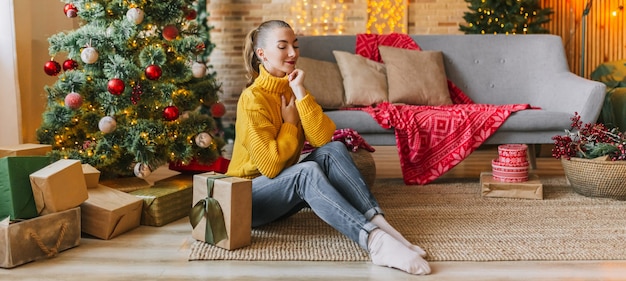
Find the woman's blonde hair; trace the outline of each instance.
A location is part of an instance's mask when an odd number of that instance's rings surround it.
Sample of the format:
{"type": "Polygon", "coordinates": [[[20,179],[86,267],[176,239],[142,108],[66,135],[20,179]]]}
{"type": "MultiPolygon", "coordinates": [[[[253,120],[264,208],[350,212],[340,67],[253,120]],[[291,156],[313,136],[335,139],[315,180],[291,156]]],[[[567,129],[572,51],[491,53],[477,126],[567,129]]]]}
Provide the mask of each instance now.
{"type": "Polygon", "coordinates": [[[245,39],[243,54],[244,64],[247,72],[246,79],[247,77],[247,82],[246,86],[250,86],[259,75],[259,66],[261,63],[261,59],[256,56],[255,50],[260,47],[264,47],[265,40],[270,32],[271,31],[276,28],[292,28],[289,24],[281,20],[270,20],[262,23],[256,28],[250,31],[247,35],[245,39]]]}

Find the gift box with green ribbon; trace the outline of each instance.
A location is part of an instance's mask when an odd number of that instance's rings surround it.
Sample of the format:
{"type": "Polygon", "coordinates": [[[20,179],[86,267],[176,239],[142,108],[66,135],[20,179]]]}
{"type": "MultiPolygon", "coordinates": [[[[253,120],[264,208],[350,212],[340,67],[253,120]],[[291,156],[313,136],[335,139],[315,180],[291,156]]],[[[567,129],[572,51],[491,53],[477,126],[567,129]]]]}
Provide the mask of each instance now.
{"type": "Polygon", "coordinates": [[[192,177],[188,175],[181,174],[173,177],[158,181],[151,187],[132,191],[128,193],[143,199],[143,208],[141,218],[141,225],[154,226],[162,226],[187,216],[189,212],[189,206],[192,201],[192,188],[193,184],[192,177]]]}
{"type": "Polygon", "coordinates": [[[45,167],[51,163],[51,159],[46,156],[9,156],[0,158],[0,219],[10,216],[10,220],[23,219],[29,219],[38,216],[36,205],[31,186],[29,175],[45,167]]]}
{"type": "Polygon", "coordinates": [[[252,201],[251,180],[229,176],[213,172],[193,175],[193,204],[189,216],[192,227],[192,237],[197,240],[205,242],[227,250],[231,250],[251,245],[251,213],[252,201]]]}

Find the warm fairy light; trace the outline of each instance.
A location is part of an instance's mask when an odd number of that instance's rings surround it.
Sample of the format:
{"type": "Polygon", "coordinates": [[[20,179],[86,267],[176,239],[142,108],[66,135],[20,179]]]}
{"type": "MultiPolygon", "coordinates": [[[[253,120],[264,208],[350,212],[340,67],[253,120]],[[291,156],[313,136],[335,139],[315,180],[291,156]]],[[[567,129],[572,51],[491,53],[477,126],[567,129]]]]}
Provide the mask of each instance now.
{"type": "Polygon", "coordinates": [[[343,4],[343,0],[322,0],[321,3],[316,4],[312,4],[307,0],[299,0],[291,9],[292,18],[288,20],[298,35],[318,35],[341,34],[344,32],[345,15],[344,11],[347,10],[347,6],[343,4]]]}
{"type": "Polygon", "coordinates": [[[392,32],[407,33],[407,27],[405,23],[406,17],[407,4],[406,0],[384,0],[380,1],[368,0],[368,21],[366,25],[366,32],[369,33],[375,32],[379,34],[392,33],[392,32]]]}

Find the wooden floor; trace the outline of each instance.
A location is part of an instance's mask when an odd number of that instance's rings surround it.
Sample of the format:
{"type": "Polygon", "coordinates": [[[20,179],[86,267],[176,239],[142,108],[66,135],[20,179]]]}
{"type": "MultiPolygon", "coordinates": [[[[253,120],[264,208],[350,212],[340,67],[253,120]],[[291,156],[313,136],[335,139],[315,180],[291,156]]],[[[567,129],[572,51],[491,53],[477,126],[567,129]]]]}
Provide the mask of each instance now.
{"type": "MultiPolygon", "coordinates": [[[[535,262],[431,262],[432,274],[427,276],[413,276],[393,269],[376,266],[368,262],[252,262],[230,261],[187,261],[193,240],[190,236],[190,226],[186,218],[162,227],[141,227],[108,241],[95,239],[83,238],[79,247],[62,252],[55,258],[33,262],[13,269],[0,269],[0,280],[211,280],[436,280],[440,281],[455,280],[626,280],[626,261],[535,262]]],[[[446,177],[478,177],[481,171],[490,171],[490,161],[497,153],[492,149],[484,149],[476,152],[448,173],[446,177]]],[[[401,177],[397,154],[394,147],[376,147],[377,178],[401,177]]],[[[549,157],[538,158],[537,174],[542,175],[562,175],[563,171],[558,161],[549,157]]]]}

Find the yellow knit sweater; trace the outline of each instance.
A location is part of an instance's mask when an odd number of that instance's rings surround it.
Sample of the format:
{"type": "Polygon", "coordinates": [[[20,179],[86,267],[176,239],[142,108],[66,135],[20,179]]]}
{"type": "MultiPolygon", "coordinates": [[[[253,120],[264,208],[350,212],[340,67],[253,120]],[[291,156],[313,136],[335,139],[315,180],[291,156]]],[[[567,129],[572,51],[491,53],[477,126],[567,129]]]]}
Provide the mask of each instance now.
{"type": "Polygon", "coordinates": [[[284,169],[298,162],[306,138],[312,146],[318,147],[330,142],[336,127],[333,121],[324,114],[320,106],[308,92],[304,98],[295,102],[301,121],[298,125],[283,123],[281,107],[281,95],[285,95],[287,101],[295,97],[289,85],[287,77],[278,77],[272,76],[260,65],[260,75],[255,79],[254,83],[243,91],[238,101],[233,152],[227,175],[251,179],[261,175],[274,178],[284,169]]]}

